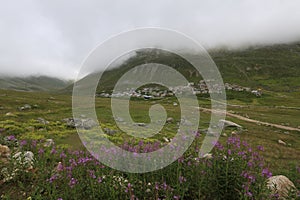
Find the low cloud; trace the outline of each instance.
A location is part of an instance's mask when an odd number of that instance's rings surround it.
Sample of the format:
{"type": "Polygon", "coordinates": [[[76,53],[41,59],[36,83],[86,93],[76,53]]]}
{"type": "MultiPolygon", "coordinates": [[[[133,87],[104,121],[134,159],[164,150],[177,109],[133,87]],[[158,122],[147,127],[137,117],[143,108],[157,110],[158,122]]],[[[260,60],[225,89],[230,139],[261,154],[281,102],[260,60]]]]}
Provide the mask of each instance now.
{"type": "Polygon", "coordinates": [[[2,1],[0,9],[0,74],[15,75],[21,75],[42,74],[74,79],[83,61],[92,49],[113,35],[134,28],[152,26],[173,29],[186,34],[197,40],[207,48],[226,46],[232,48],[237,48],[249,45],[262,44],[282,43],[300,40],[300,1],[294,0],[287,1],[279,0],[269,0],[263,1],[257,0],[231,1],[212,0],[208,1],[174,1],[168,0],[162,1],[156,0],[148,1],[132,0],[124,1],[100,0],[86,1],[82,0],[74,1],[68,0],[64,1],[54,0],[43,1],[33,0],[19,1],[13,0],[11,1],[2,1]]]}

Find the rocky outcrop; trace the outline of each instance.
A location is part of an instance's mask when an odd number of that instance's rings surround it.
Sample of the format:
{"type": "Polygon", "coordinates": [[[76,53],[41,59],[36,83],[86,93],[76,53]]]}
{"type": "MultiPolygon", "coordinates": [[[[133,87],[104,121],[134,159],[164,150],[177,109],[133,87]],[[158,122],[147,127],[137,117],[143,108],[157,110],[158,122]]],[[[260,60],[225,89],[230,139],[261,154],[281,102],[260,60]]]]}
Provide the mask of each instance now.
{"type": "Polygon", "coordinates": [[[86,118],[88,119],[72,118],[66,118],[61,121],[65,122],[68,127],[75,128],[82,128],[88,130],[88,129],[92,129],[93,127],[97,126],[97,123],[92,119],[86,118]]]}
{"type": "Polygon", "coordinates": [[[224,128],[229,127],[234,127],[240,129],[242,128],[242,126],[233,122],[226,120],[220,120],[219,123],[219,127],[222,127],[223,125],[224,128]]]}
{"type": "Polygon", "coordinates": [[[38,119],[37,117],[37,121],[42,124],[47,125],[45,124],[49,124],[49,121],[48,121],[43,118],[39,117],[38,119]]]}
{"type": "Polygon", "coordinates": [[[18,108],[20,111],[29,110],[33,109],[32,108],[31,105],[27,104],[25,104],[25,105],[18,108]]]}
{"type": "Polygon", "coordinates": [[[20,166],[24,167],[28,169],[32,169],[33,168],[34,160],[34,154],[30,151],[27,151],[23,152],[19,152],[13,155],[13,159],[14,159],[16,163],[14,164],[22,165],[20,166]]]}
{"type": "Polygon", "coordinates": [[[11,152],[8,146],[4,145],[1,145],[0,143],[0,162],[2,162],[6,163],[8,160],[11,152]]]}
{"type": "Polygon", "coordinates": [[[267,184],[268,189],[270,189],[274,195],[278,195],[279,199],[284,199],[289,196],[287,195],[291,192],[295,191],[296,188],[294,184],[285,176],[281,175],[276,175],[278,176],[273,176],[269,178],[268,177],[267,184]]]}
{"type": "Polygon", "coordinates": [[[52,139],[46,139],[45,144],[44,142],[44,147],[50,147],[55,145],[54,140],[52,139]]]}
{"type": "Polygon", "coordinates": [[[286,142],[282,141],[283,140],[278,140],[278,144],[280,144],[286,146],[287,145],[286,142]]]}

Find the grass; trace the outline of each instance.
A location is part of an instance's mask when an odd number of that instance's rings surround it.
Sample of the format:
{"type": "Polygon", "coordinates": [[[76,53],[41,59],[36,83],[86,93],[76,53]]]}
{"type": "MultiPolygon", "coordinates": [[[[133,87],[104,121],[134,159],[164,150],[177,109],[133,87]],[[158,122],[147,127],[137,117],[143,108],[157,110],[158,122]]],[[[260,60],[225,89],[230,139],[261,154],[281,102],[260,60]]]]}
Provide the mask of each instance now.
{"type": "MultiPolygon", "coordinates": [[[[243,170],[242,163],[230,164],[230,171],[224,174],[223,170],[229,170],[228,166],[221,162],[220,158],[213,160],[215,168],[207,168],[207,163],[202,163],[200,167],[190,167],[188,163],[190,155],[194,155],[195,142],[186,155],[183,163],[176,162],[164,169],[142,175],[137,175],[118,172],[107,167],[100,169],[93,164],[76,168],[74,172],[74,188],[70,186],[71,182],[66,171],[62,172],[58,182],[54,184],[49,183],[53,170],[59,161],[63,162],[66,168],[69,164],[69,159],[76,158],[72,153],[68,154],[66,159],[61,159],[58,153],[54,155],[51,154],[52,149],[45,149],[45,156],[39,157],[38,149],[28,146],[22,149],[33,151],[37,157],[35,165],[38,171],[32,174],[28,172],[7,183],[1,183],[0,193],[4,199],[17,199],[31,197],[35,199],[59,199],[57,198],[69,199],[67,195],[73,195],[72,199],[81,198],[80,193],[84,194],[86,199],[107,198],[112,194],[115,198],[132,199],[132,195],[148,199],[162,197],[173,200],[179,196],[183,199],[205,199],[209,198],[220,199],[224,193],[233,196],[232,190],[241,189],[239,198],[252,199],[242,185],[248,181],[238,175],[242,171],[238,171],[234,174],[229,175],[239,167],[243,170]],[[221,180],[219,189],[209,195],[208,190],[213,188],[212,182],[217,180],[221,180]],[[105,184],[98,185],[98,178],[103,175],[108,175],[105,184]],[[97,181],[90,177],[90,173],[87,169],[94,170],[97,175],[97,181]],[[199,175],[199,169],[208,170],[210,176],[199,175]],[[120,185],[115,177],[128,180],[129,181],[120,185]],[[230,183],[235,182],[239,184],[229,187],[230,183]],[[152,190],[149,194],[145,192],[148,189],[152,190]],[[182,184],[178,184],[180,176],[182,184]],[[104,191],[100,196],[99,190],[104,191]],[[35,185],[34,189],[28,186],[35,185]],[[147,186],[150,181],[151,186],[147,186]],[[155,189],[157,184],[159,189],[155,189]]],[[[1,136],[1,140],[8,135],[15,135],[19,140],[26,139],[28,143],[34,140],[44,140],[50,138],[55,139],[57,151],[65,151],[72,148],[72,152],[84,149],[75,129],[69,128],[60,120],[72,117],[71,102],[71,96],[52,93],[31,93],[2,90],[0,97],[0,127],[5,129],[1,136]],[[25,104],[36,105],[38,106],[30,110],[21,111],[17,108],[25,104]],[[35,119],[39,117],[45,118],[50,123],[45,125],[41,124],[35,119]],[[6,116],[10,111],[14,116],[6,116]]],[[[230,117],[226,118],[243,126],[243,132],[238,136],[242,140],[246,140],[254,149],[259,145],[264,146],[264,151],[259,152],[264,158],[265,164],[275,175],[283,174],[290,178],[299,188],[299,175],[296,169],[300,159],[300,133],[291,131],[287,134],[282,130],[265,126],[261,126],[230,117]],[[285,146],[277,143],[280,138],[289,145],[285,146]]],[[[296,92],[290,93],[283,92],[277,93],[265,91],[265,95],[260,98],[252,97],[249,101],[248,94],[239,94],[238,98],[231,98],[228,102],[228,109],[243,116],[247,115],[251,118],[263,121],[288,125],[294,127],[299,126],[299,104],[297,100],[300,94],[296,92]]],[[[132,117],[137,122],[149,122],[148,110],[150,106],[156,103],[162,104],[168,112],[168,116],[173,117],[176,122],[166,125],[162,132],[147,142],[159,141],[164,142],[163,137],[172,138],[178,127],[177,123],[180,119],[179,106],[173,106],[174,98],[167,98],[160,100],[152,100],[148,101],[133,99],[130,105],[132,117]]],[[[110,110],[110,98],[96,98],[96,109],[99,121],[103,127],[118,130],[110,110]]],[[[268,191],[261,188],[266,179],[260,176],[262,169],[258,168],[252,173],[260,179],[250,192],[258,198],[262,195],[269,195],[268,191]]],[[[131,141],[134,146],[139,141],[132,141],[130,137],[120,131],[116,134],[108,138],[120,145],[126,141],[131,141]]],[[[210,117],[209,113],[201,112],[200,131],[207,129],[210,117]]],[[[200,106],[210,108],[210,101],[205,97],[198,97],[200,106]]],[[[220,141],[224,146],[228,141],[228,137],[221,137],[220,141]]],[[[224,129],[228,136],[234,129],[224,129]]],[[[203,139],[204,133],[198,140],[200,145],[203,139]]],[[[235,92],[229,95],[235,96],[235,92]]]]}

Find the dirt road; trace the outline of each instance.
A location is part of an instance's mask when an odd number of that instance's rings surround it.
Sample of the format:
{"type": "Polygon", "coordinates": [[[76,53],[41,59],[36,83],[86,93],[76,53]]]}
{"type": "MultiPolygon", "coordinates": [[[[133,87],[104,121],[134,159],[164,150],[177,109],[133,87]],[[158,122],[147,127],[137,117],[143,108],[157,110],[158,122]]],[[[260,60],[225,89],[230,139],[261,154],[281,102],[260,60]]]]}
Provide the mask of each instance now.
{"type": "MultiPolygon", "coordinates": [[[[299,131],[300,133],[300,129],[298,128],[292,127],[276,124],[265,122],[264,122],[257,120],[252,119],[235,114],[228,112],[226,112],[226,115],[232,117],[248,122],[254,123],[267,126],[273,127],[285,130],[292,131],[299,131]]],[[[200,111],[207,112],[212,112],[212,110],[207,108],[199,107],[200,111]]],[[[220,114],[222,111],[214,110],[213,113],[214,111],[217,115],[218,111],[220,114]]]]}

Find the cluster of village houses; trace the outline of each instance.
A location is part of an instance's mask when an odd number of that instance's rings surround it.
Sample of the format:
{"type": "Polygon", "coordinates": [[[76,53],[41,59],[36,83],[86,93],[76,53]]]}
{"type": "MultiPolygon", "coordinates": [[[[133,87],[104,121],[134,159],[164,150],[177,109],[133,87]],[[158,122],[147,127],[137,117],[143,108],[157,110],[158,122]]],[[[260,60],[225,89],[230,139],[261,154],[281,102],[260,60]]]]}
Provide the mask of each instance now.
{"type": "MultiPolygon", "coordinates": [[[[199,94],[222,93],[222,92],[224,88],[218,84],[214,84],[214,80],[209,81],[211,80],[206,81],[202,80],[196,84],[192,82],[189,83],[185,86],[181,86],[171,87],[167,90],[162,90],[161,88],[157,87],[145,87],[139,90],[137,90],[129,88],[128,87],[126,91],[114,92],[112,94],[105,92],[96,95],[96,96],[101,97],[132,97],[148,99],[155,98],[160,98],[173,96],[176,94],[192,94],[196,95],[199,94]]],[[[263,95],[261,89],[253,90],[251,88],[247,87],[240,86],[236,84],[232,84],[226,83],[224,85],[226,90],[241,92],[245,91],[246,92],[252,93],[254,95],[259,96],[263,95]]]]}

